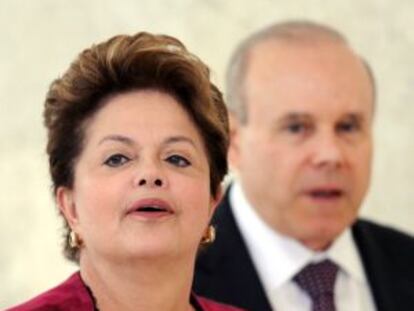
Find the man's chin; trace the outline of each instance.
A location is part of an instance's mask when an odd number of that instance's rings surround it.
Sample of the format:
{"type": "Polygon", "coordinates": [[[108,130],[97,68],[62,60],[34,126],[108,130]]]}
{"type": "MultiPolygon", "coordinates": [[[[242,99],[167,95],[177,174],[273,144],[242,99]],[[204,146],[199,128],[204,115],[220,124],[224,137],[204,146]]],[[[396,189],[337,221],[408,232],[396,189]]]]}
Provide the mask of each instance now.
{"type": "Polygon", "coordinates": [[[321,251],[325,250],[330,247],[334,240],[344,231],[348,224],[323,222],[321,223],[315,224],[312,226],[308,226],[307,230],[301,233],[301,235],[299,238],[300,242],[307,247],[315,251],[321,251]]]}

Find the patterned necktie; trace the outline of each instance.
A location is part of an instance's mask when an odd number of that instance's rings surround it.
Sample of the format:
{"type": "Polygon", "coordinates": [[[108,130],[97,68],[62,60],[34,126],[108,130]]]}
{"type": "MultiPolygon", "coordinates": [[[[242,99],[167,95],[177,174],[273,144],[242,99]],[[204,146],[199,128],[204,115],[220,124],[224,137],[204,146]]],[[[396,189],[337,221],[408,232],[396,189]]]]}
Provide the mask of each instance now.
{"type": "Polygon", "coordinates": [[[334,286],[336,277],[338,270],[338,266],[329,260],[325,260],[316,264],[310,264],[305,267],[294,277],[294,281],[306,292],[308,293],[312,300],[312,311],[335,311],[334,294],[334,286]]]}

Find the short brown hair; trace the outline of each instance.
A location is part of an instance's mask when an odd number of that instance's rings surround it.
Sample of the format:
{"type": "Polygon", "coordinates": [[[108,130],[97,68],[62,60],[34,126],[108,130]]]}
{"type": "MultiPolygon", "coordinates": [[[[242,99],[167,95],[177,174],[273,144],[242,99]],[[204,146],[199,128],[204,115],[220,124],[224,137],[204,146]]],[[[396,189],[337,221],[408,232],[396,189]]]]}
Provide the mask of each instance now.
{"type": "MultiPolygon", "coordinates": [[[[97,112],[106,98],[115,94],[142,89],[153,89],[162,91],[174,97],[190,115],[200,133],[207,152],[210,169],[210,184],[211,194],[215,196],[228,169],[226,157],[229,141],[228,116],[221,93],[211,81],[208,67],[186,49],[180,41],[172,37],[141,32],[131,36],[119,35],[85,50],[78,56],[65,73],[51,84],[45,102],[44,121],[48,134],[47,151],[54,196],[61,185],[72,189],[74,181],[74,165],[83,148],[85,122],[97,112]]],[[[68,246],[69,226],[65,220],[65,230],[64,255],[71,260],[78,261],[79,251],[68,246]]]]}

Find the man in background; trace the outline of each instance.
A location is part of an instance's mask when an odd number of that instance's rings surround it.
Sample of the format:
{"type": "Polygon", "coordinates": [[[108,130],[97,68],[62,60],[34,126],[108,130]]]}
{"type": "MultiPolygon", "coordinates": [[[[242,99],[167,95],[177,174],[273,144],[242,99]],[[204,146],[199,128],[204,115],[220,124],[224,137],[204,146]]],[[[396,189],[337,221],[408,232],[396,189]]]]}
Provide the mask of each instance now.
{"type": "Polygon", "coordinates": [[[213,219],[217,232],[216,242],[198,257],[194,286],[197,293],[254,311],[279,310],[414,310],[414,239],[402,233],[358,218],[358,213],[370,183],[373,142],[372,130],[375,106],[375,88],[373,75],[367,64],[355,53],[341,34],[326,26],[306,21],[275,24],[247,38],[235,52],[228,70],[228,104],[232,115],[230,161],[236,173],[236,178],[229,188],[213,219]]]}

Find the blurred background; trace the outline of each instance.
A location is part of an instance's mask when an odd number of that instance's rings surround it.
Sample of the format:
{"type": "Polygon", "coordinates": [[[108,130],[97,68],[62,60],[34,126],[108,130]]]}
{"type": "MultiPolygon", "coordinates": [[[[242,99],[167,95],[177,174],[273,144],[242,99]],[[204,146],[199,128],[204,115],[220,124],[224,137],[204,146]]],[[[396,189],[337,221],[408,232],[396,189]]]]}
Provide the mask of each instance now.
{"type": "Polygon", "coordinates": [[[120,33],[132,34],[138,31],[165,33],[178,37],[191,50],[211,66],[215,82],[222,87],[226,64],[236,44],[249,33],[276,21],[303,18],[329,24],[345,34],[357,51],[364,56],[373,67],[377,81],[378,95],[376,122],[376,148],[372,187],[362,211],[364,216],[409,232],[414,233],[414,119],[413,93],[414,89],[414,0],[350,0],[346,1],[304,0],[283,1],[279,0],[162,0],[103,0],[73,1],[55,0],[0,0],[0,234],[0,309],[27,299],[65,279],[77,267],[65,261],[61,253],[62,222],[59,218],[51,194],[45,150],[45,132],[42,125],[42,112],[44,96],[50,82],[61,74],[80,51],[94,43],[120,33]]]}

